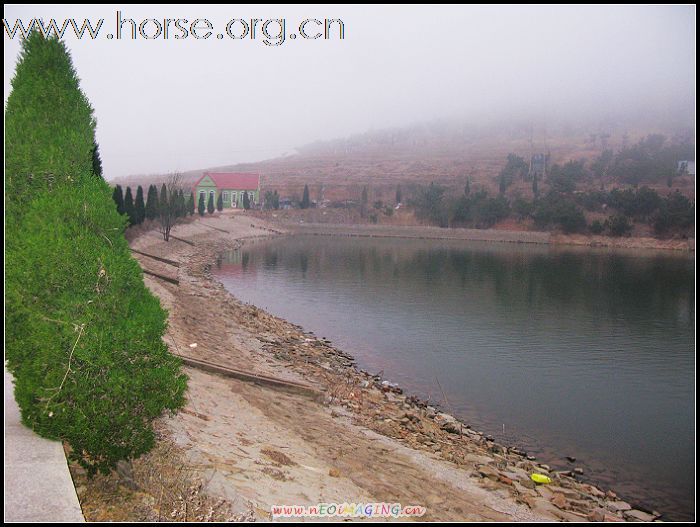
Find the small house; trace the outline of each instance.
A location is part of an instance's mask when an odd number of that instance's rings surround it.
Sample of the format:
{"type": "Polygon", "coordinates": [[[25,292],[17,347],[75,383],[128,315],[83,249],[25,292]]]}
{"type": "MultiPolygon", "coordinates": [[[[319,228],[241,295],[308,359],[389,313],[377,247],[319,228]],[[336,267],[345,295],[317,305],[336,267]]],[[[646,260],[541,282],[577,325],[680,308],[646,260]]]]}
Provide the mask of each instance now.
{"type": "Polygon", "coordinates": [[[200,196],[204,195],[205,204],[208,203],[209,196],[213,196],[213,201],[215,206],[221,194],[224,208],[243,208],[244,193],[247,193],[251,209],[260,203],[260,175],[253,173],[239,173],[205,172],[195,184],[193,188],[195,199],[195,204],[199,202],[200,196]]]}

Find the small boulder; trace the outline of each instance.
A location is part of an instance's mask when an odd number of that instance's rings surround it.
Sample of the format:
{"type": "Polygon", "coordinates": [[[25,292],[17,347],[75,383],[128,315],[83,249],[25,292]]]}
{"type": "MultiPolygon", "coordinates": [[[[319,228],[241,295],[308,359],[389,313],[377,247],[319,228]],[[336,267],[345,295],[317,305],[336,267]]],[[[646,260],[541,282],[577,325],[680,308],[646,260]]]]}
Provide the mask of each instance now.
{"type": "Polygon", "coordinates": [[[632,508],[630,504],[626,502],[622,501],[614,501],[606,503],[606,507],[607,509],[613,512],[621,512],[630,510],[632,508]]]}
{"type": "Polygon", "coordinates": [[[657,518],[656,516],[640,510],[635,509],[631,509],[624,512],[624,517],[629,520],[634,521],[646,522],[650,522],[657,518]]]}
{"type": "Polygon", "coordinates": [[[560,509],[564,509],[567,508],[568,503],[564,495],[560,493],[554,493],[550,500],[550,502],[560,509]]]}

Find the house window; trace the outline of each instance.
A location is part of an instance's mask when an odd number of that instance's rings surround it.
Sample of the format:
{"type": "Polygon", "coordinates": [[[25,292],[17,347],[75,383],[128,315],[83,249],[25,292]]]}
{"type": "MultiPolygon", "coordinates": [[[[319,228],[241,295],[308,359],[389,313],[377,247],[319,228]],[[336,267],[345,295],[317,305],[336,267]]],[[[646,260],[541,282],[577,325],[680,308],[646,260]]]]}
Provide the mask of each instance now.
{"type": "Polygon", "coordinates": [[[200,199],[204,199],[202,200],[206,201],[206,192],[202,190],[199,194],[200,194],[200,199]]]}
{"type": "Polygon", "coordinates": [[[236,204],[237,200],[237,194],[236,192],[232,192],[231,195],[232,196],[231,198],[232,204],[236,204]]]}
{"type": "Polygon", "coordinates": [[[228,190],[223,192],[223,198],[222,196],[223,202],[228,204],[229,196],[228,190]]]}

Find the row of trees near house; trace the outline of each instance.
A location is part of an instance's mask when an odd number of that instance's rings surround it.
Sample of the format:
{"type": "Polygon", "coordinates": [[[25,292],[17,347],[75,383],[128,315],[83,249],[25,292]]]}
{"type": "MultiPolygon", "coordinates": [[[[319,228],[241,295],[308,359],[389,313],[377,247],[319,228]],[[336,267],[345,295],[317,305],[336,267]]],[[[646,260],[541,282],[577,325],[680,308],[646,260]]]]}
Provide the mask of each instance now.
{"type": "Polygon", "coordinates": [[[280,197],[276,189],[273,191],[266,191],[264,195],[264,203],[263,208],[266,210],[278,210],[280,207],[280,197]]]}
{"type": "Polygon", "coordinates": [[[128,220],[115,210],[109,185],[101,178],[101,163],[95,138],[96,123],[91,105],[79,87],[79,80],[65,46],[58,38],[46,38],[35,30],[24,38],[5,112],[6,199],[5,356],[8,368],[15,378],[14,392],[23,423],[42,436],[69,443],[70,457],[92,473],[111,470],[119,460],[128,460],[147,452],[154,444],[153,420],[165,410],[174,411],[183,405],[187,378],[180,372],[180,360],[168,352],[163,340],[167,317],[158,300],[145,287],[141,269],[132,256],[123,234],[128,220]]]}
{"type": "Polygon", "coordinates": [[[115,186],[112,196],[119,214],[125,214],[129,220],[129,225],[140,225],[146,220],[156,220],[161,212],[172,208],[177,217],[182,217],[195,212],[191,196],[187,201],[181,188],[172,193],[168,194],[166,183],[163,184],[159,195],[156,185],[150,185],[146,200],[144,200],[142,186],[138,186],[135,199],[133,198],[131,188],[127,187],[125,193],[120,185],[115,186]]]}

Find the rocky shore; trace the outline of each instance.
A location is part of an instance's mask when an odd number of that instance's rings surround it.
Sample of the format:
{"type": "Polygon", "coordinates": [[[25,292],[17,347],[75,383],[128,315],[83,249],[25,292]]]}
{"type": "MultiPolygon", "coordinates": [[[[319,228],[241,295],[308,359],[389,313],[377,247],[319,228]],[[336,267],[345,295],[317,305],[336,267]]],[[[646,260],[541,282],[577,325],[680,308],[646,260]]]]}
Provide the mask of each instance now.
{"type": "Polygon", "coordinates": [[[424,520],[519,521],[654,521],[660,513],[636,508],[616,495],[579,480],[579,471],[556,471],[517,448],[505,446],[437,408],[408,394],[377,374],[358,369],[350,355],[303,329],[235,299],[210,275],[218,255],[252,239],[285,234],[285,229],[244,214],[201,219],[176,227],[173,232],[181,241],[163,242],[154,231],[143,233],[131,241],[133,249],[179,262],[179,268],[135,253],[143,268],[178,279],[177,285],[146,274],[145,281],[170,313],[167,343],[179,354],[272,377],[306,383],[323,394],[316,399],[299,394],[293,394],[187,367],[189,377],[188,406],[176,416],[162,418],[162,441],[175,443],[206,483],[206,493],[227,503],[233,516],[252,511],[258,519],[269,519],[270,505],[291,504],[391,502],[428,507],[424,520]],[[531,474],[547,475],[552,483],[536,485],[531,474]]]}

